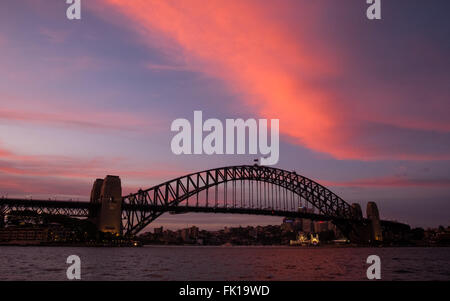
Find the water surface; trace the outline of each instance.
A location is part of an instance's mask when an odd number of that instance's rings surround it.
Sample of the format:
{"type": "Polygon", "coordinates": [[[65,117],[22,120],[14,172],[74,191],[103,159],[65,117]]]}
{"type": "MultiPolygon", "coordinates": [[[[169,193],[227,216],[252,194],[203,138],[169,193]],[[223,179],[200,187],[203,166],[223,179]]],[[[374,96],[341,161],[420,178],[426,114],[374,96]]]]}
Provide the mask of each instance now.
{"type": "Polygon", "coordinates": [[[81,274],[83,280],[292,280],[365,280],[367,266],[366,260],[369,255],[377,255],[381,257],[382,280],[450,280],[450,248],[306,248],[284,247],[224,247],[194,246],[146,246],[141,248],[93,248],[71,247],[0,247],[0,280],[66,280],[66,260],[69,255],[78,255],[81,259],[81,274]]]}

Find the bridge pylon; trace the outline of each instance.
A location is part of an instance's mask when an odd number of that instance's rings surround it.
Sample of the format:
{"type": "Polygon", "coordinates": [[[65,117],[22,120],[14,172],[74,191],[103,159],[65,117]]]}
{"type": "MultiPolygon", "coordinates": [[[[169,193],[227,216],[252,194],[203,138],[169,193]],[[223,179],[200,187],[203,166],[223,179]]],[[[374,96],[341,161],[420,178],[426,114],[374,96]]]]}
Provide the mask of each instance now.
{"type": "Polygon", "coordinates": [[[361,206],[356,203],[352,204],[352,209],[353,221],[349,222],[344,222],[340,225],[342,229],[344,229],[345,234],[350,241],[365,244],[370,243],[370,244],[384,241],[383,240],[383,235],[379,213],[377,206],[375,202],[370,202],[367,204],[366,211],[367,216],[364,220],[362,213],[361,206]]]}
{"type": "Polygon", "coordinates": [[[107,175],[104,179],[95,179],[91,193],[91,204],[96,205],[91,207],[89,214],[90,219],[96,224],[98,231],[116,234],[121,234],[122,192],[121,181],[118,176],[107,175]]]}
{"type": "Polygon", "coordinates": [[[370,220],[370,226],[371,242],[382,242],[383,240],[382,230],[381,225],[378,208],[375,202],[369,202],[367,205],[367,219],[370,220]]]}
{"type": "Polygon", "coordinates": [[[95,224],[97,224],[99,217],[100,207],[96,205],[100,203],[100,199],[101,191],[104,180],[105,179],[96,179],[94,183],[91,191],[90,202],[93,206],[89,209],[89,219],[95,224]]]}
{"type": "Polygon", "coordinates": [[[361,220],[363,219],[362,211],[361,207],[359,203],[354,203],[351,205],[352,211],[352,215],[354,219],[361,220]]]}

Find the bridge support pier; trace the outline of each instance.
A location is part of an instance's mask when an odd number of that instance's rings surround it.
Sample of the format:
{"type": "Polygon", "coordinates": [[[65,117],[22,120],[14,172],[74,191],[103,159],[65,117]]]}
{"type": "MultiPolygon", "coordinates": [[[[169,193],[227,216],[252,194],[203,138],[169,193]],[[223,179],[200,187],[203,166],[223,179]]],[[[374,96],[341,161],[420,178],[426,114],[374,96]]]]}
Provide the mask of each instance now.
{"type": "Polygon", "coordinates": [[[367,217],[370,221],[370,226],[371,242],[382,242],[383,240],[381,225],[378,208],[375,202],[369,202],[367,205],[367,217]]]}
{"type": "Polygon", "coordinates": [[[365,221],[363,218],[361,207],[360,205],[356,203],[352,204],[352,213],[354,221],[349,223],[345,223],[340,225],[343,230],[344,228],[345,234],[350,241],[358,243],[375,243],[383,241],[381,225],[378,208],[375,202],[368,202],[366,210],[367,218],[365,221]]]}
{"type": "Polygon", "coordinates": [[[104,179],[97,179],[94,183],[91,193],[91,203],[98,205],[92,207],[97,209],[91,209],[89,215],[90,219],[96,224],[98,230],[102,232],[106,232],[114,234],[121,234],[121,227],[122,223],[121,219],[122,195],[121,181],[119,177],[109,175],[104,179]]]}
{"type": "Polygon", "coordinates": [[[97,225],[99,219],[100,209],[100,208],[98,204],[102,203],[100,201],[101,190],[103,185],[104,179],[96,179],[94,183],[91,191],[90,202],[93,206],[89,209],[89,220],[93,222],[93,223],[97,225]]]}
{"type": "Polygon", "coordinates": [[[360,223],[353,223],[347,226],[348,230],[348,239],[353,242],[362,243],[367,243],[369,240],[370,235],[367,226],[363,221],[363,216],[361,206],[359,203],[353,203],[351,206],[353,220],[354,218],[356,221],[360,221],[360,223]]]}
{"type": "Polygon", "coordinates": [[[358,220],[362,220],[363,218],[362,211],[361,207],[359,203],[353,203],[351,206],[353,219],[354,218],[358,220]]]}

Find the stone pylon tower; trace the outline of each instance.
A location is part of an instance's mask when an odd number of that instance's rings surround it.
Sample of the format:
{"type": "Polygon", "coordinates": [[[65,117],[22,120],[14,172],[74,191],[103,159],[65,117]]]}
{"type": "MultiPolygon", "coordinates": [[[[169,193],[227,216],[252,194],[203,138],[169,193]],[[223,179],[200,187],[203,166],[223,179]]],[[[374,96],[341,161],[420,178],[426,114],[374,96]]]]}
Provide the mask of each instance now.
{"type": "MultiPolygon", "coordinates": [[[[91,191],[90,202],[91,204],[95,205],[100,203],[100,196],[103,183],[104,179],[96,179],[93,186],[91,191]]],[[[92,206],[89,211],[89,218],[93,223],[97,224],[100,210],[100,207],[96,206],[92,206]]]]}
{"type": "Polygon", "coordinates": [[[353,203],[351,206],[351,210],[353,219],[360,221],[362,222],[360,223],[354,223],[351,228],[351,230],[348,235],[348,238],[353,241],[361,243],[368,243],[371,239],[371,230],[367,226],[362,223],[363,219],[363,215],[361,207],[362,206],[358,203],[353,203]]]}
{"type": "Polygon", "coordinates": [[[364,219],[363,218],[361,206],[359,203],[353,203],[351,207],[353,218],[360,220],[364,219]]]}
{"type": "Polygon", "coordinates": [[[371,238],[372,242],[379,242],[383,241],[382,231],[381,226],[378,208],[375,202],[369,202],[367,205],[367,217],[371,222],[371,238]]]}
{"type": "Polygon", "coordinates": [[[93,207],[96,209],[91,209],[89,215],[90,219],[96,224],[99,231],[117,234],[121,234],[121,216],[122,196],[121,181],[119,177],[109,175],[104,179],[97,179],[94,183],[91,193],[91,204],[101,204],[93,207]]]}

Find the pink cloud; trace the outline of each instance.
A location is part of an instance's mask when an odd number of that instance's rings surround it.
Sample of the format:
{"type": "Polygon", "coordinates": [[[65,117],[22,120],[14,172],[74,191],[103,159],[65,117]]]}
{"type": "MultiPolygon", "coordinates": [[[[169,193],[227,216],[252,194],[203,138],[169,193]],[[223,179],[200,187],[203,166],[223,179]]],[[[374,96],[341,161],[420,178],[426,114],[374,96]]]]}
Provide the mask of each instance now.
{"type": "Polygon", "coordinates": [[[400,187],[430,187],[450,187],[450,179],[444,178],[429,179],[425,178],[421,179],[417,178],[393,177],[382,177],[380,178],[375,178],[361,179],[350,181],[338,182],[340,181],[322,181],[320,182],[326,186],[343,187],[393,187],[391,188],[400,187]]]}
{"type": "Polygon", "coordinates": [[[4,149],[0,149],[0,172],[11,174],[31,176],[55,176],[67,178],[75,178],[92,180],[109,172],[113,172],[125,178],[136,179],[165,179],[172,177],[178,176],[184,172],[169,165],[165,166],[156,166],[150,170],[138,168],[124,168],[123,165],[128,165],[123,158],[111,158],[97,157],[89,159],[63,156],[42,156],[44,155],[24,156],[18,155],[4,149]]]}
{"type": "Polygon", "coordinates": [[[88,183],[74,179],[68,180],[55,177],[31,177],[12,175],[6,175],[0,172],[0,197],[21,198],[45,199],[52,198],[56,198],[62,200],[73,199],[77,199],[81,201],[89,201],[90,190],[91,188],[88,183]]]}
{"type": "Polygon", "coordinates": [[[50,42],[55,43],[63,43],[67,38],[69,34],[68,32],[51,28],[41,28],[39,31],[43,36],[47,38],[50,42]]]}
{"type": "Polygon", "coordinates": [[[100,157],[88,159],[63,156],[34,155],[22,156],[0,147],[0,179],[0,193],[13,193],[17,195],[30,193],[39,194],[58,195],[63,194],[72,195],[76,194],[80,197],[88,197],[91,185],[96,178],[102,178],[108,174],[113,174],[121,177],[125,193],[135,192],[140,188],[146,189],[156,184],[179,176],[187,172],[169,164],[156,164],[150,169],[145,169],[133,165],[123,158],[106,158],[100,157]],[[141,186],[132,184],[136,182],[149,183],[141,186]],[[64,190],[69,186],[69,191],[64,190]]]}
{"type": "Polygon", "coordinates": [[[58,125],[69,127],[94,129],[95,130],[116,130],[139,131],[145,131],[145,132],[157,130],[162,128],[162,119],[156,115],[150,123],[149,118],[144,118],[140,115],[123,112],[111,112],[96,110],[79,110],[81,109],[54,110],[56,109],[48,110],[39,105],[39,109],[27,110],[29,109],[14,109],[0,108],[0,121],[24,123],[53,126],[58,125]]]}
{"type": "Polygon", "coordinates": [[[147,69],[155,71],[191,71],[192,69],[186,66],[174,65],[166,65],[149,63],[146,65],[147,69]]]}
{"type": "Polygon", "coordinates": [[[371,93],[362,93],[359,98],[355,95],[339,95],[335,90],[314,83],[343,76],[349,67],[356,67],[351,55],[341,56],[327,45],[318,41],[320,33],[315,30],[322,4],[302,5],[302,19],[295,25],[302,29],[295,31],[278,17],[290,9],[289,4],[275,5],[258,1],[176,1],[151,1],[137,0],[133,1],[103,0],[134,22],[136,30],[149,45],[155,45],[155,36],[165,37],[157,40],[159,47],[179,50],[189,68],[221,79],[232,88],[240,92],[245,103],[252,106],[258,115],[268,118],[280,118],[280,131],[295,143],[340,159],[360,159],[364,160],[383,159],[447,159],[449,151],[448,121],[437,121],[430,117],[418,119],[406,112],[383,115],[392,105],[397,96],[394,91],[388,91],[371,100],[371,104],[365,108],[363,99],[371,93]],[[432,147],[416,149],[410,145],[417,145],[417,139],[427,135],[430,141],[445,140],[445,148],[432,147]],[[435,136],[435,129],[443,131],[447,136],[435,136]],[[408,139],[403,146],[398,142],[408,139]],[[418,133],[410,133],[418,128],[418,133]]]}

